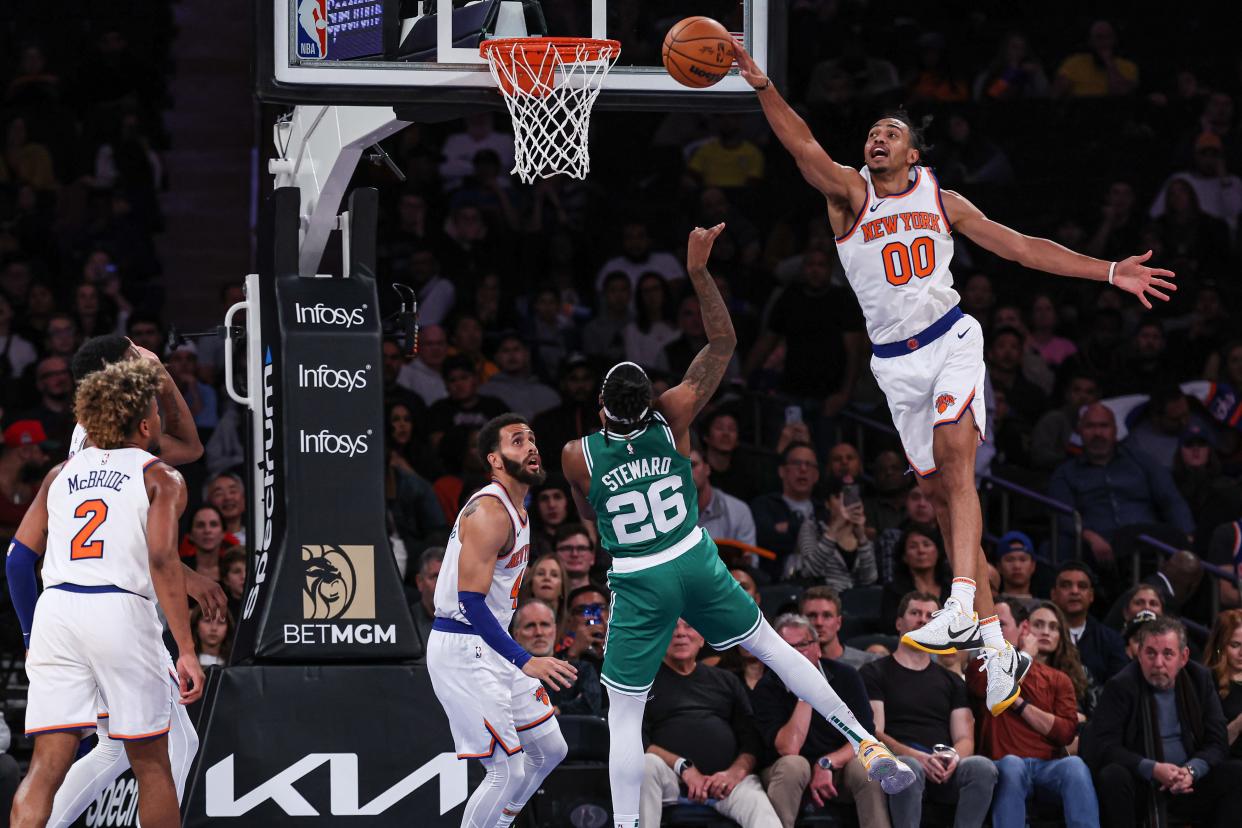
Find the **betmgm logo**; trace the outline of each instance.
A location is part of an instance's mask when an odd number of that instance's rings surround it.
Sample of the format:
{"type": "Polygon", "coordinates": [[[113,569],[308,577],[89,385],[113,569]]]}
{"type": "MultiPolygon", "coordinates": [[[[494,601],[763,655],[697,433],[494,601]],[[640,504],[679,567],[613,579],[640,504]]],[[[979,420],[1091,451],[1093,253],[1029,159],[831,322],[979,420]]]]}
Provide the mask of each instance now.
{"type": "MultiPolygon", "coordinates": [[[[376,618],[375,547],[358,545],[302,545],[301,550],[302,574],[302,616],[308,622],[338,622],[376,618]]],[[[301,623],[284,625],[284,643],[289,644],[396,644],[396,624],[301,623]]]]}

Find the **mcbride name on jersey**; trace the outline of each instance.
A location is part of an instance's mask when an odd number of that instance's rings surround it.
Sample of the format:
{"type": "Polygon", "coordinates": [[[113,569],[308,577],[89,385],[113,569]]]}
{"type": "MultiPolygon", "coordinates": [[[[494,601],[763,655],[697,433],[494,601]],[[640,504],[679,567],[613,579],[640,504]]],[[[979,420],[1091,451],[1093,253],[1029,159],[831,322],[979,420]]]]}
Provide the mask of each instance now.
{"type": "Polygon", "coordinates": [[[602,546],[618,558],[646,556],[670,549],[698,528],[697,492],[691,473],[690,460],[679,452],[667,421],[657,411],[646,424],[627,434],[599,431],[582,438],[583,455],[591,478],[588,499],[598,518],[597,524],[602,546]]]}
{"type": "Polygon", "coordinates": [[[940,195],[940,187],[929,167],[913,167],[913,180],[904,192],[886,196],[877,196],[868,168],[859,170],[867,186],[865,202],[853,226],[837,240],[840,261],[865,317],[868,335],[875,345],[903,341],[929,327],[959,303],[959,294],[954,289],[950,265],[954,250],[953,238],[940,195]]]}

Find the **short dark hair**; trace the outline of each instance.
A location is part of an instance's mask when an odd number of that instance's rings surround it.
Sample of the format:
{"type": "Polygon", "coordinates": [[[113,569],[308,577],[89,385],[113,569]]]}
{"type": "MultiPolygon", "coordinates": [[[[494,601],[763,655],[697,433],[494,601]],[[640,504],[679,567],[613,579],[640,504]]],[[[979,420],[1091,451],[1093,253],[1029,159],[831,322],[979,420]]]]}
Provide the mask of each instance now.
{"type": "Polygon", "coordinates": [[[885,111],[877,118],[876,122],[886,119],[898,120],[905,124],[910,134],[910,145],[920,153],[921,162],[932,148],[926,141],[925,132],[933,120],[932,116],[927,115],[920,119],[917,126],[914,119],[903,106],[885,111]]]}
{"type": "Polygon", "coordinates": [[[136,312],[129,316],[126,325],[127,332],[132,332],[135,325],[142,324],[150,324],[155,326],[162,336],[165,330],[163,322],[157,315],[145,312],[136,312]]]}
{"type": "Polygon", "coordinates": [[[500,433],[503,428],[512,425],[524,425],[530,427],[528,420],[523,415],[512,412],[508,412],[492,418],[483,425],[478,434],[478,446],[479,456],[485,468],[489,467],[488,455],[499,451],[500,433]]]}
{"type": "Polygon", "coordinates": [[[567,523],[560,524],[554,534],[554,546],[571,537],[579,535],[585,535],[594,550],[595,545],[588,530],[584,524],[577,522],[567,523]]]}
{"type": "Polygon", "coordinates": [[[625,271],[615,270],[607,273],[604,277],[602,283],[603,290],[607,290],[610,285],[617,281],[624,281],[627,286],[631,286],[631,281],[629,276],[625,271]]]}
{"type": "Polygon", "coordinates": [[[432,562],[443,562],[446,552],[446,548],[442,546],[431,546],[424,549],[419,558],[417,574],[421,576],[426,572],[432,562]]]}
{"type": "Polygon", "coordinates": [[[1002,597],[994,603],[999,604],[1003,604],[1009,607],[1015,624],[1021,624],[1029,617],[1030,611],[1024,603],[1016,598],[1010,597],[1002,597]]]}
{"type": "Polygon", "coordinates": [[[799,610],[801,611],[807,602],[811,600],[825,600],[830,602],[835,605],[838,616],[842,614],[842,604],[840,596],[836,591],[829,587],[820,585],[811,587],[805,590],[799,600],[799,610]]]}
{"type": "Polygon", "coordinates": [[[1024,338],[1021,332],[1016,328],[1012,326],[1003,326],[994,330],[988,340],[988,346],[990,347],[996,343],[1001,337],[1009,335],[1013,336],[1022,342],[1024,338]]]}
{"type": "Polygon", "coordinates": [[[578,587],[570,591],[566,598],[565,604],[566,608],[570,607],[575,599],[581,595],[593,592],[600,593],[605,599],[606,603],[610,597],[610,591],[605,587],[592,582],[578,587]]]}
{"type": "MultiPolygon", "coordinates": [[[[811,443],[803,441],[793,441],[787,445],[780,455],[780,464],[784,465],[788,462],[789,458],[794,451],[800,449],[808,449],[815,454],[815,448],[811,443]]],[[[818,464],[818,454],[816,454],[817,462],[818,464]]]]}
{"type": "Polygon", "coordinates": [[[222,574],[227,574],[227,570],[236,562],[240,562],[244,564],[248,564],[247,557],[247,551],[243,545],[237,545],[229,548],[223,553],[220,559],[219,567],[222,574]]]}
{"type": "Polygon", "coordinates": [[[1183,649],[1187,648],[1187,639],[1186,628],[1178,619],[1162,616],[1143,624],[1136,633],[1138,646],[1142,647],[1150,637],[1166,634],[1171,632],[1177,635],[1179,643],[1179,648],[1183,649]]]}
{"type": "Polygon", "coordinates": [[[464,354],[455,354],[445,358],[441,367],[441,375],[446,381],[450,374],[455,371],[463,371],[471,374],[475,374],[475,366],[470,357],[464,354]]]}
{"type": "Polygon", "coordinates": [[[939,597],[928,592],[923,592],[915,590],[904,594],[900,600],[897,612],[897,617],[899,618],[904,615],[908,608],[910,603],[915,601],[935,603],[939,609],[940,603],[939,597]]]}
{"type": "Polygon", "coordinates": [[[1058,579],[1061,574],[1070,571],[1078,571],[1083,573],[1087,576],[1092,589],[1096,587],[1096,576],[1092,569],[1084,562],[1071,560],[1064,563],[1059,566],[1056,572],[1057,577],[1054,581],[1058,579]]]}
{"type": "Polygon", "coordinates": [[[82,344],[71,360],[71,369],[74,379],[79,382],[86,377],[108,365],[118,362],[130,351],[131,343],[127,338],[119,335],[104,335],[91,338],[82,344]]]}
{"type": "Polygon", "coordinates": [[[636,426],[642,423],[649,414],[652,401],[652,383],[644,370],[635,364],[627,361],[614,365],[605,378],[601,392],[601,397],[608,421],[627,426],[636,426]]]}

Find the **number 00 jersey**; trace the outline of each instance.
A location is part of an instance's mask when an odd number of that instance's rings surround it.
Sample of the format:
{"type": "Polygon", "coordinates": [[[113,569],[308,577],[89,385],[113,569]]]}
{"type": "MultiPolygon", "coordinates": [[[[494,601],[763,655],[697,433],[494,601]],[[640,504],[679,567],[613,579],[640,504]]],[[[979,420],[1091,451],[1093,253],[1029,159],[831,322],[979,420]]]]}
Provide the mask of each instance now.
{"type": "Polygon", "coordinates": [[[105,450],[92,447],[81,450],[67,461],[49,488],[47,499],[48,517],[48,538],[42,572],[45,587],[65,583],[83,586],[115,586],[155,601],[155,595],[150,575],[147,530],[149,499],[144,480],[145,468],[160,460],[147,452],[136,448],[105,450]]]}
{"type": "Polygon", "coordinates": [[[903,341],[926,329],[960,302],[958,293],[954,290],[950,265],[954,250],[953,238],[940,195],[940,187],[929,167],[914,167],[911,186],[899,194],[880,197],[876,195],[868,168],[859,170],[867,187],[865,203],[853,226],[836,241],[840,260],[865,316],[868,335],[875,345],[903,341]]]}
{"type": "Polygon", "coordinates": [[[518,602],[518,592],[529,557],[530,530],[528,521],[522,518],[503,486],[494,479],[490,484],[480,489],[463,505],[446,544],[445,555],[438,578],[434,598],[435,616],[441,618],[448,618],[469,626],[469,622],[459,607],[459,564],[461,553],[460,520],[470,502],[482,497],[493,497],[503,504],[512,523],[514,542],[512,547],[504,551],[497,559],[491,584],[486,596],[486,604],[495,616],[503,629],[507,630],[518,602]]]}
{"type": "Polygon", "coordinates": [[[698,530],[697,490],[692,477],[690,460],[678,451],[674,437],[664,417],[656,412],[646,424],[628,434],[616,434],[602,430],[582,438],[583,453],[590,476],[588,499],[596,515],[601,544],[616,558],[645,556],[669,550],[698,530]]]}

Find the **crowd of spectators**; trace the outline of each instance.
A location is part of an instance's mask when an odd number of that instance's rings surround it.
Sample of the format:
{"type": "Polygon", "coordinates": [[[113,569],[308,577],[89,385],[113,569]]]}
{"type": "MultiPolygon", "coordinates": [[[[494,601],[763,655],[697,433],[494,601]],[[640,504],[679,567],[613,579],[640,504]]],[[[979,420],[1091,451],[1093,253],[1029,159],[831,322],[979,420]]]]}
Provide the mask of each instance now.
{"type": "MultiPolygon", "coordinates": [[[[671,802],[706,802],[745,825],[791,825],[805,809],[852,800],[867,825],[908,824],[955,809],[959,825],[1020,825],[1029,808],[1058,807],[1069,825],[1132,824],[1149,810],[1206,823],[1237,813],[1242,739],[1242,605],[1236,585],[1205,573],[1203,563],[1242,573],[1242,341],[1230,323],[1242,273],[1242,68],[1223,18],[1153,33],[1133,19],[1091,21],[1067,3],[1033,21],[996,8],[948,15],[923,7],[902,18],[873,3],[791,2],[786,93],[836,160],[858,165],[865,127],[891,103],[933,116],[927,164],[998,220],[1108,260],[1153,250],[1152,263],[1178,272],[1176,297],[1150,313],[1109,288],[1025,272],[957,238],[953,267],[963,306],[986,330],[988,441],[979,449],[978,478],[1001,477],[1071,507],[1082,526],[1062,513],[1054,533],[1043,508],[1016,500],[1003,526],[995,509],[984,529],[1006,638],[1036,658],[1019,703],[995,720],[981,706],[977,672],[963,657],[937,659],[896,645],[896,634],[921,625],[948,595],[950,576],[933,506],[915,485],[866,362],[869,347],[820,203],[757,115],[601,113],[593,120],[591,176],[581,182],[555,177],[524,187],[511,175],[513,140],[493,113],[408,128],[384,143],[408,179],[399,186],[382,167],[360,168],[355,184],[380,187],[379,279],[415,287],[423,326],[415,358],[386,341],[383,354],[389,534],[423,641],[446,538],[461,505],[485,480],[476,434],[487,418],[511,409],[531,417],[550,478],[531,494],[532,555],[512,633],[529,651],[571,659],[579,680],[551,698],[562,714],[601,715],[607,702],[597,680],[608,621],[607,561],[559,475],[561,445],[599,426],[596,397],[603,369],[624,358],[647,367],[658,392],[676,382],[705,340],[698,304],[686,282],[681,248],[689,226],[727,223],[708,264],[732,312],[740,346],[719,397],[696,425],[692,461],[701,522],[785,638],[822,669],[859,717],[915,769],[920,783],[892,801],[877,800],[837,735],[743,650],[714,653],[684,624],[674,637],[648,713],[644,818],[671,802]],[[1183,551],[1167,560],[1153,553],[1145,535],[1183,551]]],[[[0,535],[13,531],[47,466],[64,456],[73,423],[71,357],[84,338],[117,332],[161,357],[194,415],[206,454],[184,470],[191,489],[181,553],[197,571],[221,580],[236,611],[244,587],[247,551],[240,410],[221,391],[220,348],[169,343],[168,324],[178,322],[156,254],[169,18],[167,5],[150,1],[150,13],[119,26],[102,16],[67,37],[59,24],[1,11],[0,192],[0,535]]],[[[194,621],[203,664],[226,663],[234,626],[194,621]]],[[[222,308],[238,299],[238,280],[219,285],[222,308]]]]}

